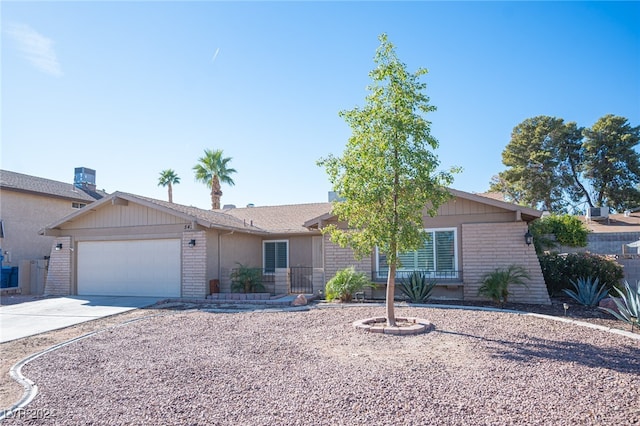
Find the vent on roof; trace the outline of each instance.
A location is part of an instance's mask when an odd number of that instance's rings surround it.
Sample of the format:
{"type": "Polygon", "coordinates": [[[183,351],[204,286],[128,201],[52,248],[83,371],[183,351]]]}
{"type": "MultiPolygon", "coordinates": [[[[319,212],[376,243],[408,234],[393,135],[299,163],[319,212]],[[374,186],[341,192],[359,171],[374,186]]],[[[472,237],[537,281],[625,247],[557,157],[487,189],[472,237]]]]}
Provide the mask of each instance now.
{"type": "Polygon", "coordinates": [[[255,207],[255,204],[253,203],[248,203],[246,207],[249,208],[255,207]]]}
{"type": "Polygon", "coordinates": [[[96,171],[85,167],[77,167],[74,171],[74,186],[83,189],[94,191],[96,190],[96,171]]]}
{"type": "Polygon", "coordinates": [[[236,208],[236,205],[232,204],[225,204],[222,209],[225,210],[233,209],[236,208]]]}
{"type": "Polygon", "coordinates": [[[587,211],[587,216],[586,214],[587,219],[596,220],[596,221],[600,220],[604,220],[608,219],[609,215],[609,211],[608,207],[590,207],[587,211]]]}

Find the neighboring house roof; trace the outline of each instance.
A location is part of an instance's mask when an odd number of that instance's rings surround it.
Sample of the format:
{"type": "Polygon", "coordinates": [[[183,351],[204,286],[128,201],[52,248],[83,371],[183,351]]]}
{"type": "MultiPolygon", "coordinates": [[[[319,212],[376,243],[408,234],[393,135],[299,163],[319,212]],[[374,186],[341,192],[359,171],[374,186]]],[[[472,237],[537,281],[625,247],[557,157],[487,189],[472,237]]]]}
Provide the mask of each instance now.
{"type": "Polygon", "coordinates": [[[608,220],[596,221],[592,219],[588,221],[585,216],[577,216],[592,233],[620,233],[625,232],[636,233],[640,232],[640,212],[629,213],[629,217],[622,214],[609,214],[608,220]]]}
{"type": "Polygon", "coordinates": [[[4,170],[0,170],[0,188],[4,190],[9,190],[46,196],[90,203],[105,196],[106,193],[99,191],[88,191],[78,188],[71,184],[9,171],[4,170]]]}
{"type": "Polygon", "coordinates": [[[310,232],[306,224],[310,219],[329,214],[332,208],[332,204],[327,202],[322,203],[317,203],[271,206],[264,206],[240,208],[232,208],[218,211],[244,221],[274,234],[305,234],[310,232]]]}
{"type": "Polygon", "coordinates": [[[196,223],[207,228],[215,228],[229,230],[235,230],[250,233],[254,233],[267,234],[265,230],[219,211],[205,210],[190,206],[186,206],[128,193],[120,192],[116,192],[84,208],[77,211],[46,227],[41,234],[58,227],[66,222],[98,209],[102,206],[110,203],[117,204],[119,200],[124,200],[136,203],[174,215],[196,223]]]}

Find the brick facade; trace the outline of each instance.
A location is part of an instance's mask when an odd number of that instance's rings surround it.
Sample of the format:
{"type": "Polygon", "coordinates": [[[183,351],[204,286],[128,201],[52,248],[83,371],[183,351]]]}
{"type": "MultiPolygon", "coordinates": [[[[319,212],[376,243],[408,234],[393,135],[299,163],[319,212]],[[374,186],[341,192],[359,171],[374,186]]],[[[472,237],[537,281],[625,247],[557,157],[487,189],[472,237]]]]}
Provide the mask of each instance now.
{"type": "Polygon", "coordinates": [[[462,264],[464,284],[464,300],[481,300],[477,293],[481,284],[480,280],[483,275],[498,268],[503,268],[513,264],[522,266],[529,271],[530,279],[527,283],[528,287],[516,286],[510,288],[511,294],[508,300],[514,302],[540,304],[550,304],[550,300],[537,256],[533,245],[527,246],[524,240],[524,235],[527,231],[527,222],[509,222],[505,223],[488,223],[462,224],[462,264]]]}
{"type": "Polygon", "coordinates": [[[73,294],[71,287],[72,279],[71,280],[73,250],[71,237],[59,237],[54,240],[51,248],[48,272],[45,284],[44,295],[68,295],[73,294]],[[62,244],[62,249],[56,250],[57,244],[62,244]]]}
{"type": "Polygon", "coordinates": [[[324,235],[324,251],[325,279],[327,281],[334,277],[337,272],[338,271],[351,266],[354,266],[357,271],[366,273],[369,278],[372,274],[372,262],[370,256],[366,256],[359,260],[354,257],[354,253],[352,249],[348,247],[344,248],[330,241],[329,235],[324,235]]]}
{"type": "Polygon", "coordinates": [[[206,278],[206,269],[207,243],[205,230],[197,232],[185,232],[182,236],[182,273],[181,296],[187,298],[204,298],[208,292],[208,284],[206,278]],[[196,246],[192,247],[188,243],[194,238],[196,246]]]}

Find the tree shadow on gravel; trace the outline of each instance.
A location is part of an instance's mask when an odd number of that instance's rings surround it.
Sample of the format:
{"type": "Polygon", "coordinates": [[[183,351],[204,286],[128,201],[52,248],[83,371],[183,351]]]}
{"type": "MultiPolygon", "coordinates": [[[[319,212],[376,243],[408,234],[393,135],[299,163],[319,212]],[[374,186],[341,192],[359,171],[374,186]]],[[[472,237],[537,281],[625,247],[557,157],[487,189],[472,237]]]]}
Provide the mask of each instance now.
{"type": "Polygon", "coordinates": [[[562,362],[576,363],[591,368],[604,368],[627,374],[640,374],[640,357],[638,357],[638,348],[631,344],[615,348],[603,347],[581,342],[572,342],[561,340],[549,340],[528,336],[526,342],[511,341],[502,339],[496,339],[464,333],[441,330],[435,330],[435,332],[461,336],[479,340],[486,342],[485,349],[492,353],[493,357],[519,362],[529,362],[533,359],[545,359],[562,362]]]}

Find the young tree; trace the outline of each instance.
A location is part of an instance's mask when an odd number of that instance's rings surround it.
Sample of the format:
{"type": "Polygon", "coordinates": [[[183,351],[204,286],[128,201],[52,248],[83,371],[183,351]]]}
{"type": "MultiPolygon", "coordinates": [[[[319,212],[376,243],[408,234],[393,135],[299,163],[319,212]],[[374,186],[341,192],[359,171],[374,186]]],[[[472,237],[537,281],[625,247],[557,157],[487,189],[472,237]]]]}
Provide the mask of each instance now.
{"type": "Polygon", "coordinates": [[[386,295],[386,316],[388,325],[395,325],[394,299],[395,279],[399,253],[418,249],[426,237],[423,231],[423,211],[433,216],[450,195],[445,186],[451,184],[455,170],[437,172],[439,161],[433,152],[438,146],[438,142],[430,133],[430,123],[423,115],[435,110],[425,93],[426,85],[418,79],[428,71],[421,68],[410,74],[397,56],[393,45],[383,33],[374,60],[376,67],[368,74],[372,80],[365,106],[340,113],[353,131],[342,157],[329,156],[319,161],[319,165],[324,166],[335,190],[343,200],[335,203],[333,213],[349,224],[346,231],[330,225],[322,230],[330,234],[332,241],[342,246],[351,246],[357,256],[370,255],[375,246],[386,255],[389,266],[386,295]]]}
{"type": "Polygon", "coordinates": [[[176,174],[174,170],[170,169],[167,169],[160,172],[160,178],[159,176],[158,186],[168,187],[168,201],[173,204],[172,189],[174,184],[180,183],[180,177],[176,174]]]}
{"type": "Polygon", "coordinates": [[[205,155],[197,160],[200,162],[193,167],[196,180],[210,187],[211,191],[212,210],[220,209],[220,199],[223,194],[221,190],[221,183],[232,185],[236,184],[230,176],[237,171],[229,167],[230,157],[224,158],[222,150],[213,150],[205,149],[205,155]]]}
{"type": "Polygon", "coordinates": [[[640,142],[640,126],[632,127],[626,118],[609,114],[601,118],[589,129],[584,129],[584,148],[585,152],[584,169],[585,176],[590,182],[593,189],[596,206],[608,206],[619,211],[640,206],[640,192],[637,187],[640,182],[640,156],[635,148],[640,142]]]}

